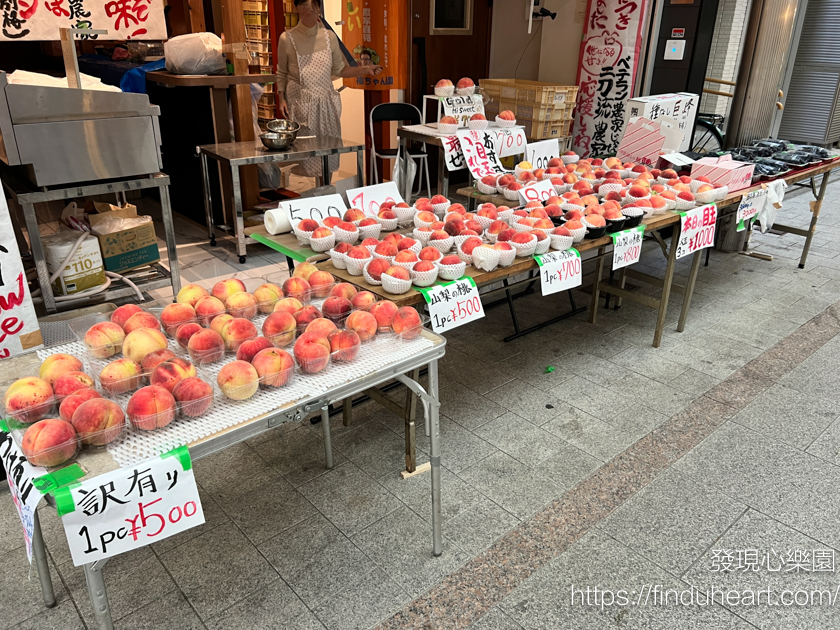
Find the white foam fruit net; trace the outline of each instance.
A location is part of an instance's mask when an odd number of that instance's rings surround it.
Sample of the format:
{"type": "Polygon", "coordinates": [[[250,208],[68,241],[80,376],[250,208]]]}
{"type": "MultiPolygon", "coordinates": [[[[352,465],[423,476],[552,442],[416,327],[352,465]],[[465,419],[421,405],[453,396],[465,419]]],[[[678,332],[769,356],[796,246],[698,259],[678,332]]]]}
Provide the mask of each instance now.
{"type": "MultiPolygon", "coordinates": [[[[330,363],[327,368],[316,374],[305,374],[298,369],[289,383],[281,388],[261,389],[251,398],[244,401],[230,400],[221,395],[216,384],[216,377],[221,367],[235,358],[233,354],[227,353],[224,359],[213,364],[201,366],[199,370],[217,393],[210,410],[196,418],[180,416],[167,426],[153,431],[144,431],[133,428],[130,424],[123,436],[106,447],[109,453],[121,467],[126,467],[168,451],[176,447],[198,441],[263,415],[308,399],[317,398],[338,387],[369,376],[390,365],[410,358],[434,345],[434,341],[422,335],[412,340],[403,340],[394,335],[379,335],[371,342],[363,344],[355,360],[349,363],[330,363]]],[[[36,351],[41,361],[51,354],[62,353],[74,355],[86,361],[91,371],[97,373],[107,361],[92,360],[81,341],[74,342],[36,351]]],[[[171,339],[169,348],[177,355],[189,360],[188,354],[171,339]]],[[[109,396],[125,409],[132,392],[116,396],[109,396]]],[[[260,331],[265,315],[258,315],[253,321],[260,331]]],[[[291,353],[291,346],[285,349],[291,353]]]]}

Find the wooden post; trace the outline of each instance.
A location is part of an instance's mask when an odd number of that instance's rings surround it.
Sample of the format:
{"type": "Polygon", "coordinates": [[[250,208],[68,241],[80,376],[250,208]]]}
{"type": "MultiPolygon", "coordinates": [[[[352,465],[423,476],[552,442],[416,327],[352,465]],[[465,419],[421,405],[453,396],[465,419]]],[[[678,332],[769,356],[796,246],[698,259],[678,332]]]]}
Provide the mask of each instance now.
{"type": "Polygon", "coordinates": [[[198,33],[206,31],[204,8],[202,0],[183,0],[183,8],[185,15],[187,24],[191,33],[198,33]]]}
{"type": "MultiPolygon", "coordinates": [[[[232,86],[230,90],[231,104],[233,116],[235,140],[245,142],[255,140],[253,115],[251,101],[250,84],[232,86]]],[[[246,36],[242,0],[222,0],[221,5],[225,43],[229,45],[246,44],[246,36]]],[[[253,165],[240,168],[243,209],[248,210],[259,202],[259,187],[257,166],[253,165]]],[[[233,57],[234,75],[249,75],[247,55],[243,56],[227,53],[229,57],[233,57]]]]}

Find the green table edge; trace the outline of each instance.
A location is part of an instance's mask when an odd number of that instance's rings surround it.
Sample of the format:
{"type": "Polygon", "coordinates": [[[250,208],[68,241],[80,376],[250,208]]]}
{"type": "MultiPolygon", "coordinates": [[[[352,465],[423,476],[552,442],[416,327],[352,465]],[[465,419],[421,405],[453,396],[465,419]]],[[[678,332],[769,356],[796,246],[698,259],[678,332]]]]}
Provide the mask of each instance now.
{"type": "Polygon", "coordinates": [[[252,234],[251,238],[299,262],[306,262],[308,258],[319,254],[308,248],[302,248],[298,250],[290,249],[280,244],[261,234],[252,234]]]}

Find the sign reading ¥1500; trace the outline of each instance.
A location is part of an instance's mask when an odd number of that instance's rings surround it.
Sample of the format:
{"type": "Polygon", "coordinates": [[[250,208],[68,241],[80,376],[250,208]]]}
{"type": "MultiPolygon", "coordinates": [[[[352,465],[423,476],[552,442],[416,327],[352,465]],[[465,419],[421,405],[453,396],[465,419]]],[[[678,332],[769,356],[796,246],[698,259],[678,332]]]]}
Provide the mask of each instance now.
{"type": "Polygon", "coordinates": [[[164,0],[3,0],[0,4],[0,41],[41,40],[60,40],[59,28],[107,30],[108,35],[92,35],[83,38],[112,40],[145,39],[158,40],[167,38],[164,10],[164,0]]]}

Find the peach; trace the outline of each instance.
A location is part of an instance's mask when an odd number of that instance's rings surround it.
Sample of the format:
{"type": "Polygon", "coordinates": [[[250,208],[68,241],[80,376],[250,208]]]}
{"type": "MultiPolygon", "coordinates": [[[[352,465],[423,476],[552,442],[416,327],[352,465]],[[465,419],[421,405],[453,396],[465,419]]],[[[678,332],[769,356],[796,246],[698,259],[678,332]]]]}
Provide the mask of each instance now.
{"type": "Polygon", "coordinates": [[[95,324],[85,333],[84,342],[88,350],[94,357],[101,358],[107,358],[114,355],[121,350],[122,344],[125,337],[125,333],[122,327],[110,321],[95,324]]]}
{"type": "MultiPolygon", "coordinates": [[[[322,310],[325,317],[335,321],[340,320],[347,316],[352,309],[351,301],[346,298],[335,296],[331,296],[325,300],[322,306],[322,310]]],[[[384,273],[388,273],[389,269],[384,273]]]]}
{"type": "Polygon", "coordinates": [[[359,227],[365,227],[379,224],[376,220],[370,217],[369,217],[362,219],[359,223],[359,227]]]}
{"type": "Polygon", "coordinates": [[[141,382],[144,371],[141,365],[127,358],[122,358],[111,362],[102,368],[99,375],[99,380],[103,389],[110,394],[117,395],[132,391],[141,386],[141,382]]]}
{"type": "Polygon", "coordinates": [[[410,280],[410,275],[407,269],[403,267],[397,266],[391,266],[383,273],[385,274],[401,280],[410,280]]]}
{"type": "Polygon", "coordinates": [[[140,328],[129,333],[126,337],[123,343],[123,355],[128,358],[133,360],[140,364],[148,354],[157,350],[167,348],[168,344],[166,337],[159,330],[148,328],[140,328]]]}
{"type": "Polygon", "coordinates": [[[378,327],[378,323],[376,317],[367,311],[357,310],[350,314],[345,322],[345,328],[355,332],[363,343],[375,337],[378,327]]]}
{"type": "Polygon", "coordinates": [[[257,301],[260,313],[271,313],[276,304],[283,296],[282,289],[274,283],[265,283],[257,288],[253,294],[257,301]]]}
{"type": "Polygon", "coordinates": [[[399,335],[406,340],[414,339],[419,335],[422,328],[422,322],[418,313],[413,307],[407,306],[398,309],[394,314],[391,325],[393,332],[399,335]]]}
{"type": "Polygon", "coordinates": [[[298,333],[304,331],[308,324],[316,319],[324,317],[323,313],[316,306],[309,305],[298,311],[293,316],[296,321],[296,329],[298,333]]]}
{"type": "Polygon", "coordinates": [[[416,272],[421,272],[430,271],[435,269],[435,264],[429,261],[420,261],[413,265],[412,269],[416,272]]]}
{"type": "Polygon", "coordinates": [[[497,241],[505,242],[511,240],[516,233],[514,229],[510,228],[506,228],[499,232],[497,236],[497,241]]]}
{"type": "Polygon", "coordinates": [[[678,176],[676,171],[672,169],[666,169],[661,172],[660,177],[664,178],[667,180],[673,179],[677,179],[678,176]]]}
{"type": "Polygon", "coordinates": [[[605,218],[602,216],[597,214],[593,214],[586,217],[586,222],[592,226],[597,228],[604,227],[606,224],[605,218]]]}
{"type": "Polygon", "coordinates": [[[330,356],[331,348],[330,344],[327,338],[315,333],[304,333],[296,341],[294,347],[294,355],[300,364],[302,372],[309,373],[316,373],[321,371],[328,365],[330,356]]]}
{"type": "Polygon", "coordinates": [[[302,278],[304,280],[308,280],[309,276],[316,271],[317,271],[317,267],[311,263],[305,262],[296,265],[292,274],[292,277],[302,278]]]}
{"type": "Polygon", "coordinates": [[[126,412],[129,420],[136,429],[149,431],[166,426],[175,418],[176,402],[172,394],[166,388],[152,385],[140,389],[132,395],[126,407],[126,412]]]}
{"type": "Polygon", "coordinates": [[[244,361],[236,360],[223,366],[217,376],[217,383],[226,397],[233,400],[245,400],[251,397],[256,393],[259,386],[259,375],[254,366],[244,361]]]}
{"type": "Polygon", "coordinates": [[[406,263],[413,263],[418,261],[417,255],[411,250],[404,250],[399,252],[394,259],[395,262],[406,263]]]}
{"type": "Polygon", "coordinates": [[[117,440],[122,434],[125,427],[125,415],[120,405],[111,400],[100,398],[94,398],[81,403],[72,415],[71,423],[83,444],[98,446],[102,446],[117,440]]]}
{"type": "Polygon", "coordinates": [[[461,245],[461,249],[464,254],[471,255],[474,249],[482,244],[481,239],[477,237],[468,237],[461,245]]]}
{"type": "Polygon", "coordinates": [[[269,315],[264,321],[262,327],[262,334],[273,344],[280,347],[284,347],[289,345],[294,341],[296,333],[297,322],[293,314],[285,311],[278,311],[269,315]]]}
{"type": "Polygon", "coordinates": [[[240,318],[251,319],[257,315],[258,309],[258,301],[254,295],[246,292],[241,292],[231,295],[226,302],[226,307],[229,314],[236,318],[240,318]]]}
{"type": "Polygon", "coordinates": [[[529,232],[517,232],[512,238],[511,236],[510,242],[520,244],[526,244],[531,243],[534,239],[533,235],[529,232]]]}
{"type": "Polygon", "coordinates": [[[365,218],[365,215],[363,211],[357,208],[351,208],[346,211],[343,217],[343,221],[348,222],[352,222],[359,221],[365,218]]]}
{"type": "Polygon", "coordinates": [[[39,370],[39,377],[52,386],[57,378],[66,372],[79,371],[83,370],[82,362],[77,358],[71,355],[58,353],[48,356],[42,363],[39,370]]]}
{"type": "Polygon", "coordinates": [[[216,282],[212,288],[211,295],[224,302],[232,295],[239,292],[246,292],[246,286],[241,280],[234,278],[230,278],[225,280],[216,282]]]}
{"type": "Polygon", "coordinates": [[[684,175],[679,177],[680,182],[683,184],[687,185],[691,183],[692,179],[690,176],[689,176],[684,175]]]}
{"type": "Polygon", "coordinates": [[[225,353],[225,344],[223,339],[219,333],[210,329],[203,329],[190,337],[187,347],[187,349],[192,360],[201,364],[211,363],[222,359],[225,353]]]}
{"type": "Polygon", "coordinates": [[[634,185],[629,188],[627,193],[630,197],[634,197],[639,198],[647,196],[649,194],[647,190],[643,187],[638,185],[634,185]]]}
{"type": "Polygon", "coordinates": [[[318,222],[312,219],[305,219],[300,221],[297,225],[297,230],[301,232],[313,232],[319,227],[318,222]]]}
{"type": "Polygon", "coordinates": [[[271,387],[281,387],[287,384],[293,375],[294,371],[294,361],[291,355],[287,351],[277,348],[270,348],[259,352],[254,358],[251,363],[259,377],[261,386],[266,388],[271,387]]]}
{"type": "Polygon", "coordinates": [[[565,236],[572,236],[570,231],[564,226],[559,226],[552,231],[552,234],[556,235],[565,236]]]}
{"type": "Polygon", "coordinates": [[[203,329],[198,323],[190,322],[181,325],[177,328],[174,337],[181,348],[186,349],[190,336],[203,329]]]}
{"type": "Polygon", "coordinates": [[[347,232],[358,232],[356,225],[351,222],[343,221],[335,226],[347,232]]]}
{"type": "Polygon", "coordinates": [[[381,209],[377,216],[381,219],[395,219],[397,218],[396,214],[392,211],[388,209],[381,209]]]}
{"type": "Polygon", "coordinates": [[[208,326],[214,318],[224,313],[225,309],[224,303],[218,298],[211,296],[200,298],[195,307],[196,314],[198,318],[198,322],[203,326],[208,326]]]}
{"type": "Polygon", "coordinates": [[[285,298],[278,300],[274,307],[272,312],[285,312],[293,315],[294,313],[303,308],[303,304],[295,298],[285,298]]]}
{"type": "Polygon", "coordinates": [[[125,304],[115,309],[111,314],[110,321],[122,327],[124,327],[127,320],[133,315],[137,313],[142,312],[142,308],[134,304],[125,304]]]}
{"type": "Polygon", "coordinates": [[[134,331],[142,328],[160,330],[161,326],[159,321],[153,314],[143,311],[141,311],[130,316],[123,327],[124,331],[128,334],[134,331]]]}
{"type": "Polygon", "coordinates": [[[515,121],[515,117],[514,113],[510,110],[503,110],[498,114],[498,118],[503,119],[501,120],[515,121]]]}
{"type": "Polygon", "coordinates": [[[374,253],[380,256],[388,257],[392,257],[396,256],[397,252],[397,248],[395,244],[391,241],[383,241],[378,244],[374,250],[374,253]]]}
{"type": "Polygon", "coordinates": [[[448,255],[439,260],[440,264],[445,266],[448,265],[457,265],[462,262],[457,255],[448,255]]]}
{"type": "Polygon", "coordinates": [[[74,412],[82,403],[95,398],[103,398],[96,390],[88,388],[79,390],[64,399],[60,405],[59,412],[61,419],[67,422],[71,422],[74,412]]]}
{"type": "Polygon", "coordinates": [[[450,116],[444,116],[439,119],[439,124],[457,124],[457,120],[454,117],[450,116]]]}
{"type": "Polygon", "coordinates": [[[210,295],[208,291],[199,285],[193,284],[187,284],[181,288],[176,297],[176,302],[188,304],[194,308],[199,300],[202,298],[210,295]]]}
{"type": "Polygon", "coordinates": [[[435,85],[436,88],[442,88],[454,86],[451,80],[447,79],[440,79],[435,85]]]}
{"type": "Polygon", "coordinates": [[[369,312],[376,318],[379,330],[390,329],[392,320],[394,315],[398,309],[397,305],[394,302],[386,300],[382,300],[375,303],[371,308],[369,312]]]}
{"type": "Polygon", "coordinates": [[[210,384],[198,377],[190,377],[182,380],[176,384],[171,393],[178,404],[182,413],[186,416],[191,417],[198,417],[207,411],[213,403],[213,389],[210,384]]]}
{"type": "Polygon", "coordinates": [[[417,220],[426,223],[434,223],[437,219],[435,214],[431,211],[422,211],[417,214],[417,220]]]}
{"type": "Polygon", "coordinates": [[[227,350],[235,353],[243,342],[258,337],[258,332],[256,327],[250,320],[243,318],[234,318],[226,323],[222,329],[221,335],[225,342],[227,350]]]}
{"type": "Polygon", "coordinates": [[[196,376],[196,371],[194,366],[188,361],[181,358],[175,357],[158,365],[152,372],[150,378],[150,384],[156,386],[160,386],[171,392],[175,385],[183,379],[196,376]]]}
{"type": "Polygon", "coordinates": [[[295,298],[303,302],[308,302],[311,295],[311,287],[308,281],[298,277],[293,277],[286,280],[283,284],[282,289],[285,296],[295,298]]]}
{"type": "Polygon", "coordinates": [[[337,329],[337,327],[334,322],[329,319],[323,318],[318,318],[309,323],[304,332],[310,332],[327,337],[332,332],[337,329]]]}
{"type": "Polygon", "coordinates": [[[419,242],[412,238],[405,237],[405,238],[400,239],[397,245],[398,252],[413,248],[419,243],[419,242]]]}
{"type": "Polygon", "coordinates": [[[194,308],[188,304],[180,303],[174,303],[166,305],[160,314],[160,320],[167,334],[174,336],[179,326],[185,323],[196,321],[196,313],[194,308]]]}
{"type": "Polygon", "coordinates": [[[78,437],[74,428],[70,423],[60,419],[45,419],[30,426],[24,434],[21,444],[21,449],[26,457],[30,464],[49,468],[59,466],[65,463],[74,457],[78,447],[78,437]]]}
{"type": "Polygon", "coordinates": [[[45,380],[34,377],[24,377],[14,382],[7,390],[5,396],[5,404],[6,412],[19,422],[30,423],[45,417],[51,411],[53,399],[53,389],[45,380]]]}
{"type": "Polygon", "coordinates": [[[440,259],[442,255],[440,251],[436,248],[431,246],[427,246],[421,250],[418,256],[420,260],[432,261],[432,262],[436,261],[440,259]]]}
{"type": "Polygon", "coordinates": [[[238,349],[236,355],[236,359],[250,362],[257,353],[264,349],[273,347],[273,343],[265,337],[256,337],[258,338],[248,340],[242,343],[238,349]]]}
{"type": "MultiPolygon", "coordinates": [[[[450,236],[457,236],[462,231],[467,228],[463,220],[454,219],[446,222],[444,226],[443,231],[450,236]]],[[[437,232],[433,233],[431,238],[435,240],[438,238],[436,236],[437,232]]]]}
{"type": "Polygon", "coordinates": [[[67,372],[58,377],[53,384],[53,392],[58,397],[63,397],[71,394],[80,389],[94,387],[94,380],[88,375],[81,371],[67,372]]]}
{"type": "Polygon", "coordinates": [[[320,270],[315,272],[310,276],[308,281],[311,287],[313,296],[319,298],[326,297],[333,286],[335,282],[333,275],[326,271],[320,270]]]}
{"type": "Polygon", "coordinates": [[[221,335],[224,327],[228,322],[233,320],[234,316],[227,313],[223,313],[212,320],[209,327],[213,330],[221,335]]]}
{"type": "Polygon", "coordinates": [[[354,309],[367,309],[376,302],[376,296],[372,293],[368,291],[360,291],[351,298],[351,304],[354,309]]]}
{"type": "Polygon", "coordinates": [[[508,224],[501,220],[494,220],[487,229],[487,233],[497,235],[503,230],[509,228],[508,224]]]}
{"type": "Polygon", "coordinates": [[[662,196],[657,195],[657,196],[652,197],[649,201],[652,208],[659,209],[665,208],[668,205],[662,196]]]}
{"type": "Polygon", "coordinates": [[[337,362],[344,363],[353,361],[356,357],[359,351],[361,344],[359,335],[354,330],[336,330],[329,335],[328,340],[330,344],[332,359],[337,362]]]}
{"type": "Polygon", "coordinates": [[[357,289],[350,283],[343,282],[335,285],[330,291],[329,296],[343,297],[349,300],[353,298],[357,293],[357,289]]]}
{"type": "Polygon", "coordinates": [[[682,191],[678,193],[677,198],[683,200],[693,202],[695,201],[695,197],[694,194],[689,191],[682,191]]]}
{"type": "Polygon", "coordinates": [[[147,355],[140,364],[143,374],[148,375],[161,363],[177,356],[168,347],[163,349],[152,352],[147,355]]]}
{"type": "MultiPolygon", "coordinates": [[[[714,190],[714,186],[713,186],[709,184],[703,184],[698,187],[696,192],[699,193],[708,192],[714,190]]],[[[696,180],[700,180],[699,176],[696,180]]]]}

